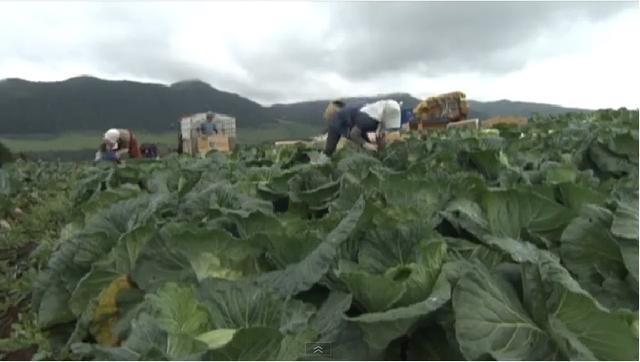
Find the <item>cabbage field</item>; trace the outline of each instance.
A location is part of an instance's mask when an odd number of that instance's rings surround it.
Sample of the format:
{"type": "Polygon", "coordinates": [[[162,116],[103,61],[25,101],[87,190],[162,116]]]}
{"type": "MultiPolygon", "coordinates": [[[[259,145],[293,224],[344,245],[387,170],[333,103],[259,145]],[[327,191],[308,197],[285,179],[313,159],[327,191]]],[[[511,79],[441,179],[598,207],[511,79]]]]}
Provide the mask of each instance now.
{"type": "Polygon", "coordinates": [[[172,155],[159,161],[131,161],[121,165],[102,164],[17,162],[0,169],[0,345],[0,357],[36,359],[157,360],[629,360],[638,360],[638,112],[623,109],[531,118],[527,126],[500,126],[494,130],[453,129],[413,135],[376,153],[347,145],[328,160],[310,146],[244,147],[229,155],[214,152],[201,159],[172,155]]]}

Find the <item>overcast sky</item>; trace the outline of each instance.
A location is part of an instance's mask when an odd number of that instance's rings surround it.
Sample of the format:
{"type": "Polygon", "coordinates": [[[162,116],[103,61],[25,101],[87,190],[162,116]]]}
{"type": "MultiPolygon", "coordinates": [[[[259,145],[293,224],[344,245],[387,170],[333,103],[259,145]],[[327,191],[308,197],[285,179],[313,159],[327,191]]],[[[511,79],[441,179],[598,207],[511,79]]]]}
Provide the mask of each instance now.
{"type": "Polygon", "coordinates": [[[125,79],[166,83],[198,78],[219,89],[234,92],[265,104],[406,91],[420,98],[439,93],[462,89],[470,99],[484,100],[506,99],[550,103],[578,107],[638,107],[639,56],[638,43],[639,6],[637,2],[280,2],[217,1],[181,2],[122,1],[111,2],[0,2],[0,79],[14,77],[37,81],[63,80],[84,73],[107,79],[125,79]]]}

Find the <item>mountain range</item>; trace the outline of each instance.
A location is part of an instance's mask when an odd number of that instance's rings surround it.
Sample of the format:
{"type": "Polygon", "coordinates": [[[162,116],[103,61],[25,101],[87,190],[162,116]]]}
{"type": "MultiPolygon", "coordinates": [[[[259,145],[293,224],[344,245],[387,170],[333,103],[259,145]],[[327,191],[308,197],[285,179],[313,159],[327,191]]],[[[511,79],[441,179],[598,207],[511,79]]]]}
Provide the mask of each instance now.
{"type": "MultiPolygon", "coordinates": [[[[33,82],[15,78],[0,80],[0,134],[59,134],[72,131],[93,131],[116,127],[121,127],[154,132],[177,131],[179,116],[210,110],[236,116],[238,129],[284,127],[291,122],[307,125],[311,129],[321,130],[322,126],[320,118],[328,100],[322,100],[265,106],[236,94],[219,90],[202,81],[196,80],[183,81],[169,85],[124,81],[105,80],[87,76],[81,76],[58,82],[33,82]]],[[[486,102],[469,100],[470,117],[483,119],[497,115],[514,115],[529,116],[535,113],[552,114],[584,110],[553,105],[505,100],[486,102]]],[[[403,107],[414,107],[420,100],[404,92],[376,96],[347,98],[347,102],[365,102],[385,98],[392,98],[403,102],[403,107]]]]}

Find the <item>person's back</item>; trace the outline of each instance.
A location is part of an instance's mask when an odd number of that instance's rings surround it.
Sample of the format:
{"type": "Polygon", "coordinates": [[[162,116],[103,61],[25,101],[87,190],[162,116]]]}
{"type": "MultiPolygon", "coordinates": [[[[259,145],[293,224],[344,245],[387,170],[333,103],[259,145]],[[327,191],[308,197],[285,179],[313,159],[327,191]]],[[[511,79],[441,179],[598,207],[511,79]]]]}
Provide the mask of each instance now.
{"type": "Polygon", "coordinates": [[[339,131],[342,136],[346,136],[349,130],[353,125],[357,114],[362,106],[360,105],[352,106],[354,105],[349,105],[339,109],[332,115],[329,121],[329,127],[339,131]]]}
{"type": "Polygon", "coordinates": [[[399,128],[401,124],[401,107],[399,102],[391,99],[384,99],[386,100],[381,100],[364,105],[360,110],[379,122],[383,125],[385,129],[390,130],[399,128]]]}
{"type": "MultiPolygon", "coordinates": [[[[362,127],[363,121],[368,123],[370,117],[361,111],[363,104],[351,105],[347,106],[342,103],[333,109],[332,112],[325,112],[325,117],[327,117],[328,127],[328,134],[326,143],[324,153],[329,156],[336,150],[338,142],[341,137],[346,137],[362,145],[366,141],[361,135],[370,130],[369,126],[362,127]],[[356,125],[361,126],[356,128],[356,125]]],[[[374,125],[374,130],[376,121],[371,120],[374,125]]]]}
{"type": "Polygon", "coordinates": [[[353,142],[369,150],[376,150],[381,149],[384,145],[384,133],[390,130],[394,130],[400,128],[401,122],[401,106],[399,102],[391,99],[387,99],[370,103],[353,105],[346,106],[342,101],[334,101],[330,103],[324,113],[323,117],[328,123],[328,133],[324,153],[329,156],[336,150],[338,141],[342,137],[346,137],[353,142]],[[373,141],[369,135],[375,133],[376,137],[373,141]]]}

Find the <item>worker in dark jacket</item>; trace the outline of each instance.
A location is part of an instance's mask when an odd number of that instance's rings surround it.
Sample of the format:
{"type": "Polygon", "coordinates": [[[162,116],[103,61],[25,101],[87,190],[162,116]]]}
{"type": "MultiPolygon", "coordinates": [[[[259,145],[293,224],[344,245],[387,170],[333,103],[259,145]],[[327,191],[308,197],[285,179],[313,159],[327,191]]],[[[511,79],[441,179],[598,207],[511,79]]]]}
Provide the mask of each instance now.
{"type": "Polygon", "coordinates": [[[400,128],[400,104],[393,100],[381,100],[369,104],[354,106],[346,106],[342,101],[335,101],[331,102],[325,111],[324,117],[328,124],[328,134],[324,152],[328,157],[334,152],[337,146],[339,139],[343,136],[355,143],[369,150],[376,150],[381,148],[384,143],[384,131],[400,128]],[[375,141],[369,140],[368,133],[376,133],[375,141]]]}
{"type": "Polygon", "coordinates": [[[367,133],[376,131],[378,127],[378,122],[367,114],[360,111],[361,106],[346,106],[342,101],[332,101],[323,115],[328,124],[328,133],[324,153],[328,156],[333,154],[341,137],[345,137],[359,145],[369,149],[375,149],[374,144],[367,138],[367,133]]]}

